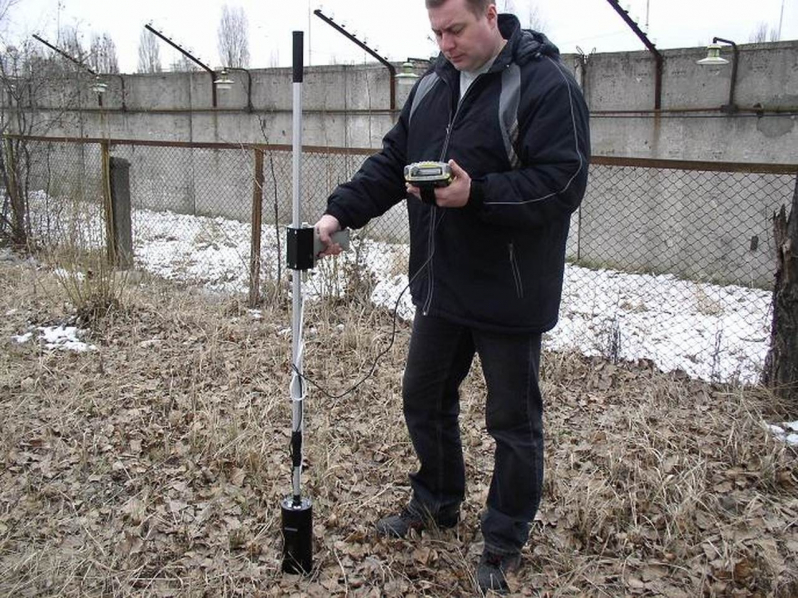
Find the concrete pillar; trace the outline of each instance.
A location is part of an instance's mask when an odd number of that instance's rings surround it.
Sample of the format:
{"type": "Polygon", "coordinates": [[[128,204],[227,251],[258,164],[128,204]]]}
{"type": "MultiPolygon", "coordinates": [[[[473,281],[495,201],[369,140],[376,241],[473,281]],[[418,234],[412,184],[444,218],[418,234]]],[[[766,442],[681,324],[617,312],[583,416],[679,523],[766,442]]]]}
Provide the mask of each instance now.
{"type": "Polygon", "coordinates": [[[120,158],[110,157],[110,177],[111,199],[113,214],[113,232],[116,250],[117,266],[123,269],[130,269],[133,264],[132,229],[130,187],[130,180],[129,175],[130,163],[126,160],[120,158]]]}

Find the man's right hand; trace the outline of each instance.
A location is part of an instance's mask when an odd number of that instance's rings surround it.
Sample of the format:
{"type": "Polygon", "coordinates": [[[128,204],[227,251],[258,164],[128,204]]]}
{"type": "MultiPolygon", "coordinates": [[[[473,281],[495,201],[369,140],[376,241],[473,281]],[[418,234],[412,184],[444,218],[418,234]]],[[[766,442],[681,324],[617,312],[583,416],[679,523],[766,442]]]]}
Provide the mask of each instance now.
{"type": "Polygon", "coordinates": [[[317,234],[325,249],[319,253],[317,257],[324,257],[338,254],[342,252],[342,248],[339,244],[332,242],[331,237],[333,234],[341,229],[339,221],[333,216],[325,213],[314,226],[317,234]]]}

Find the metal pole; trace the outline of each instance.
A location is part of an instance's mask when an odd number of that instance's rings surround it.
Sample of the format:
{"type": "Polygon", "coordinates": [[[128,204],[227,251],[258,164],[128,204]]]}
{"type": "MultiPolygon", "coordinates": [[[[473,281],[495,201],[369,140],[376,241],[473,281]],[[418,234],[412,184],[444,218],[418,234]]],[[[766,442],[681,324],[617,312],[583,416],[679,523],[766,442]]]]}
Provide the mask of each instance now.
{"type": "MultiPolygon", "coordinates": [[[[75,58],[47,41],[36,34],[33,34],[32,37],[50,48],[62,56],[96,77],[98,77],[98,73],[89,67],[85,65],[82,61],[75,58]]],[[[103,107],[103,100],[102,93],[97,93],[98,107],[103,107]]]]}
{"type": "Polygon", "coordinates": [[[786,1],[782,0],[781,7],[779,23],[778,32],[778,40],[776,41],[781,41],[782,39],[782,28],[783,22],[784,8],[785,2],[786,1]]]}
{"type": "MultiPolygon", "coordinates": [[[[303,319],[302,276],[298,270],[293,272],[293,304],[292,351],[294,368],[291,385],[291,393],[293,405],[293,432],[300,434],[299,455],[294,454],[293,487],[294,504],[301,502],[301,437],[303,430],[303,386],[301,378],[303,349],[302,344],[303,319]]],[[[297,228],[302,226],[301,205],[301,186],[302,96],[302,58],[303,45],[302,32],[293,32],[294,45],[293,114],[292,166],[293,180],[292,227],[297,228]]]]}
{"type": "Polygon", "coordinates": [[[664,58],[647,36],[647,34],[641,30],[635,21],[631,18],[626,10],[622,8],[617,0],[606,0],[610,4],[654,56],[655,60],[655,110],[660,110],[662,99],[662,85],[664,66],[664,58]]]}
{"type": "Polygon", "coordinates": [[[730,114],[736,113],[738,109],[735,103],[735,90],[738,70],[739,52],[737,45],[734,41],[718,37],[713,37],[713,43],[721,42],[731,46],[733,54],[729,93],[728,104],[722,107],[723,112],[730,114]]]}
{"type": "Polygon", "coordinates": [[[254,149],[254,165],[255,169],[253,187],[251,226],[250,280],[249,299],[249,307],[256,308],[260,297],[261,240],[262,230],[262,210],[264,177],[263,164],[264,153],[262,149],[254,149]]]}
{"type": "Polygon", "coordinates": [[[47,41],[36,34],[33,34],[32,37],[50,48],[62,56],[66,58],[82,68],[91,74],[96,76],[98,74],[96,72],[87,66],[81,61],[73,57],[64,51],[55,46],[47,41]]]}
{"type": "Polygon", "coordinates": [[[376,59],[388,69],[390,81],[389,96],[389,110],[396,110],[396,69],[390,62],[381,56],[367,45],[348,32],[324,14],[320,9],[315,9],[313,13],[336,30],[376,59]]]}
{"type": "MultiPolygon", "coordinates": [[[[301,496],[302,449],[304,424],[303,419],[303,407],[306,391],[302,376],[303,342],[302,338],[303,324],[302,267],[295,267],[292,274],[292,375],[290,387],[292,406],[291,454],[292,460],[292,494],[282,501],[282,528],[284,543],[283,571],[290,573],[309,573],[312,568],[312,503],[310,498],[301,496]]],[[[303,32],[296,30],[293,34],[293,210],[292,230],[297,233],[302,227],[301,210],[302,97],[303,65],[303,32]]],[[[312,235],[310,247],[312,254],[312,235]]]]}
{"type": "Polygon", "coordinates": [[[109,142],[105,141],[101,143],[101,158],[104,212],[105,218],[106,246],[107,256],[110,264],[115,265],[117,260],[116,232],[115,221],[111,192],[110,171],[110,146],[109,142]]]}
{"type": "Polygon", "coordinates": [[[215,82],[216,76],[215,71],[202,62],[178,44],[160,32],[155,29],[149,24],[145,24],[144,27],[149,31],[167,43],[196,64],[209,73],[211,77],[212,105],[215,109],[217,106],[217,98],[215,82]]]}

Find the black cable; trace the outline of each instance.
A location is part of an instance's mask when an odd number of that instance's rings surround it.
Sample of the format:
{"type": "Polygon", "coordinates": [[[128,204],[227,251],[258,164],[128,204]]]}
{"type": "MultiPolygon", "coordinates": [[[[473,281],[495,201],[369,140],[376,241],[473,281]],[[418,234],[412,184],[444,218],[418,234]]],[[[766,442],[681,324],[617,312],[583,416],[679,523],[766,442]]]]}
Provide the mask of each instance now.
{"type": "MultiPolygon", "coordinates": [[[[399,304],[404,294],[409,288],[413,280],[426,268],[432,257],[432,254],[413,277],[408,282],[399,295],[394,306],[392,321],[392,331],[390,343],[375,359],[367,375],[346,391],[338,395],[334,395],[325,389],[317,383],[300,372],[295,363],[292,362],[292,369],[299,379],[300,387],[300,396],[304,397],[304,390],[302,385],[305,380],[317,389],[324,395],[333,400],[338,400],[353,392],[373,375],[380,360],[384,355],[388,353],[394,344],[396,336],[396,324],[399,304]]],[[[294,451],[293,434],[297,433],[301,431],[304,412],[302,408],[296,429],[292,428],[292,438],[289,439],[289,455],[293,464],[294,458],[294,451]]]]}
{"type": "Polygon", "coordinates": [[[410,285],[415,278],[426,266],[429,262],[432,256],[430,257],[403,289],[400,293],[394,305],[392,320],[392,332],[390,341],[388,345],[382,352],[378,354],[371,366],[369,372],[359,381],[341,394],[335,395],[328,391],[312,379],[299,372],[296,364],[292,363],[292,368],[299,378],[307,382],[322,393],[326,397],[333,400],[338,400],[352,393],[373,375],[380,360],[390,351],[394,344],[397,330],[396,324],[399,304],[405,292],[409,289],[410,285]]]}
{"type": "MultiPolygon", "coordinates": [[[[398,296],[393,309],[391,340],[388,345],[375,359],[368,373],[354,385],[341,394],[335,395],[328,391],[312,379],[299,372],[296,364],[292,363],[292,369],[299,376],[300,380],[304,380],[317,389],[326,397],[333,400],[338,400],[352,393],[373,375],[380,360],[390,351],[394,344],[397,330],[396,326],[398,310],[400,302],[404,294],[410,287],[413,281],[427,268],[435,254],[434,245],[432,251],[427,259],[410,279],[398,296]]],[[[433,226],[436,230],[442,221],[446,211],[442,211],[437,223],[434,222],[434,214],[432,215],[433,221],[433,226]]]]}
{"type": "MultiPolygon", "coordinates": [[[[338,400],[352,393],[372,376],[379,362],[390,350],[394,344],[397,330],[396,325],[399,305],[402,298],[414,280],[427,268],[435,254],[435,247],[433,246],[432,251],[427,259],[410,279],[398,296],[393,309],[391,339],[388,345],[375,359],[368,373],[354,385],[339,395],[332,394],[312,379],[301,373],[295,363],[291,364],[292,369],[299,379],[300,385],[300,395],[304,402],[304,389],[301,384],[305,381],[317,389],[325,396],[333,400],[338,400]]],[[[301,431],[304,413],[302,408],[296,429],[292,428],[292,435],[301,431]]],[[[436,231],[445,214],[443,210],[437,222],[434,221],[434,212],[432,215],[433,227],[436,231]]],[[[289,439],[289,453],[293,464],[294,456],[292,439],[289,439]]]]}

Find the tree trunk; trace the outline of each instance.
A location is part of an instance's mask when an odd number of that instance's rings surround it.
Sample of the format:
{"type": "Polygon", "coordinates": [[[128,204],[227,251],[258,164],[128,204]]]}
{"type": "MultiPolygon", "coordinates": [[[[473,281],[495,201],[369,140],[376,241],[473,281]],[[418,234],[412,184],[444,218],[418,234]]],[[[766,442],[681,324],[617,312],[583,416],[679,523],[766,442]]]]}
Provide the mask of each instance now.
{"type": "Polygon", "coordinates": [[[25,225],[25,203],[18,180],[15,156],[12,141],[6,137],[5,148],[6,152],[4,164],[4,178],[11,205],[11,239],[13,244],[20,247],[24,247],[27,242],[27,233],[25,225]]]}
{"type": "Polygon", "coordinates": [[[798,415],[798,177],[788,218],[784,205],[773,220],[777,257],[777,267],[773,301],[773,317],[771,333],[771,346],[766,361],[763,381],[779,396],[787,400],[793,415],[798,415]]]}

